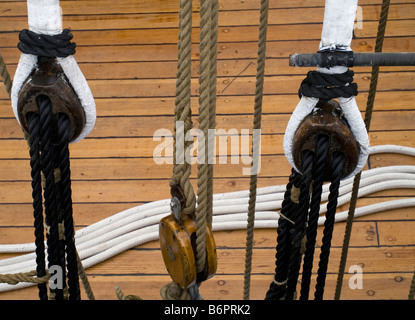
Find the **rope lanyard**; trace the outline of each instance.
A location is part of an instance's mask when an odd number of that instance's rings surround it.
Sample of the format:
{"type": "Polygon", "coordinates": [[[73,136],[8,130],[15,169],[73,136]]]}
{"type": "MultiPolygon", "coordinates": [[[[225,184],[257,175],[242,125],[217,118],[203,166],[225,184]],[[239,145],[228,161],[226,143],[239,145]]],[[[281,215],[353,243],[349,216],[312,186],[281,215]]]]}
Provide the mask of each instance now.
{"type": "MultiPolygon", "coordinates": [[[[250,292],[250,284],[252,261],[255,212],[256,199],[258,166],[257,159],[259,159],[260,147],[260,135],[253,134],[252,151],[252,168],[250,178],[249,196],[247,225],[246,242],[244,281],[243,299],[248,301],[250,292]]],[[[262,104],[263,88],[265,72],[266,46],[266,41],[268,21],[268,16],[269,0],[261,0],[259,27],[259,34],[257,60],[257,68],[256,83],[255,98],[254,113],[253,130],[261,130],[262,104]]]]}
{"type": "MultiPolygon", "coordinates": [[[[189,223],[187,230],[194,219],[196,232],[191,240],[194,257],[186,256],[187,244],[180,253],[185,259],[190,258],[195,264],[196,283],[185,289],[181,288],[185,281],[177,283],[177,267],[170,266],[176,273],[172,274],[173,282],[164,286],[160,292],[163,299],[174,297],[178,299],[201,299],[198,289],[205,276],[211,269],[207,251],[212,250],[213,240],[211,232],[207,236],[207,229],[212,227],[213,196],[213,161],[215,136],[209,136],[209,129],[215,129],[216,104],[217,54],[218,1],[200,1],[199,90],[199,126],[197,168],[197,199],[192,185],[189,178],[191,173],[190,156],[188,152],[193,142],[185,138],[189,131],[193,126],[191,115],[191,72],[192,0],[181,0],[179,14],[178,53],[175,108],[175,122],[173,174],[170,183],[172,199],[171,206],[175,222],[167,219],[162,219],[160,225],[163,231],[160,235],[163,257],[167,266],[176,259],[169,256],[168,247],[170,242],[165,242],[165,232],[171,232],[164,227],[181,228],[186,229],[185,224],[189,223]],[[210,245],[206,245],[208,236],[210,245]]],[[[216,263],[212,269],[216,270],[216,263]]],[[[186,232],[190,235],[190,230],[186,232]]]]}
{"type": "MultiPolygon", "coordinates": [[[[338,273],[334,297],[335,301],[340,299],[347,258],[353,223],[361,177],[361,172],[359,172],[354,179],[352,192],[346,224],[338,273]]],[[[367,132],[369,132],[377,86],[379,71],[379,66],[372,66],[372,72],[364,120],[367,132]]],[[[382,50],[389,10],[390,0],[383,0],[379,21],[375,47],[375,52],[381,52],[382,50]]]]}

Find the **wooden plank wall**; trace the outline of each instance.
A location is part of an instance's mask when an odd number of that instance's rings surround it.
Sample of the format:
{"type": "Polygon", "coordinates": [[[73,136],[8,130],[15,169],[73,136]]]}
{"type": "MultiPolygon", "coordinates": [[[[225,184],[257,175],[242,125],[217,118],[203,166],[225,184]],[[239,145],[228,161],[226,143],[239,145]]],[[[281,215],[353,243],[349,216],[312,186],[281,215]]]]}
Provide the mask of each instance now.
{"type": "MultiPolygon", "coordinates": [[[[88,81],[96,100],[98,117],[96,127],[85,141],[70,146],[73,184],[74,217],[77,230],[128,208],[154,200],[169,198],[170,165],[155,165],[152,152],[160,142],[152,139],[156,130],[162,128],[173,130],[173,119],[177,46],[178,1],[168,0],[137,1],[137,0],[61,1],[65,26],[72,29],[77,47],[76,58],[88,81]]],[[[290,169],[282,150],[283,133],[291,112],[298,102],[297,89],[308,69],[288,67],[288,54],[298,52],[315,52],[318,48],[324,10],[324,0],[282,0],[270,2],[266,71],[263,106],[262,166],[259,178],[259,186],[286,184],[290,169]]],[[[346,272],[351,264],[363,267],[363,290],[350,290],[347,285],[350,275],[345,275],[342,299],[406,299],[415,263],[415,217],[412,207],[358,218],[354,225],[346,272]]],[[[259,1],[220,0],[219,26],[217,128],[242,130],[252,128],[259,1]]],[[[30,177],[27,145],[12,112],[6,92],[0,87],[0,244],[33,242],[30,177]]],[[[129,250],[86,271],[97,299],[116,299],[114,288],[117,284],[128,294],[137,294],[146,299],[160,299],[159,290],[169,279],[162,261],[157,240],[129,250]]],[[[370,137],[372,145],[395,144],[415,147],[415,67],[384,67],[381,71],[370,137]]],[[[215,233],[219,265],[217,275],[202,285],[201,292],[206,299],[242,299],[242,292],[245,231],[222,231],[215,233]]],[[[384,52],[415,51],[415,0],[397,0],[392,1],[384,46],[384,52]]],[[[0,50],[13,76],[20,56],[16,47],[20,30],[27,27],[26,1],[0,1],[0,50]]],[[[275,230],[265,229],[255,233],[251,299],[263,299],[274,273],[275,230]]],[[[362,28],[356,29],[352,47],[356,52],[373,52],[381,0],[358,1],[363,14],[362,28]]],[[[214,193],[248,189],[249,178],[242,175],[243,165],[228,164],[215,165],[214,193]]],[[[332,300],[345,223],[336,223],[325,298],[332,300]]],[[[197,127],[198,25],[198,4],[194,3],[192,104],[195,127],[197,127]]],[[[358,200],[358,206],[415,195],[412,189],[399,189],[372,194],[358,200]]],[[[377,167],[398,164],[415,165],[414,158],[380,153],[370,158],[369,167],[377,167]]],[[[370,79],[370,68],[355,68],[355,80],[359,85],[358,106],[364,111],[370,79]]],[[[37,299],[36,287],[0,294],[0,299],[37,299]]],[[[196,167],[192,174],[192,183],[196,183],[196,167]]],[[[0,258],[11,257],[3,253],[0,258]]]]}

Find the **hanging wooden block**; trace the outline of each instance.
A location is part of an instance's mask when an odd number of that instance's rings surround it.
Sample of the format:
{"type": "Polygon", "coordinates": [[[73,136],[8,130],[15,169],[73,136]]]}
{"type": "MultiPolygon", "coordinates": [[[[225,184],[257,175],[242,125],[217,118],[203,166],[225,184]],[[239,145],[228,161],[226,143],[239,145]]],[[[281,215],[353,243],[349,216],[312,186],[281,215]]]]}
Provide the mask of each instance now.
{"type": "Polygon", "coordinates": [[[326,101],[321,99],[314,109],[302,122],[299,126],[294,136],[293,147],[292,151],[294,162],[297,168],[302,168],[302,152],[305,150],[315,151],[316,138],[320,135],[327,135],[330,139],[328,156],[326,160],[324,179],[326,181],[330,181],[331,173],[329,168],[331,168],[331,155],[336,151],[340,151],[344,153],[346,160],[342,174],[342,178],[346,177],[353,172],[357,165],[359,157],[359,146],[347,123],[342,114],[341,109],[337,101],[333,100],[326,101]]]}
{"type": "Polygon", "coordinates": [[[216,273],[217,265],[216,246],[214,241],[213,234],[209,226],[206,226],[206,261],[205,268],[201,273],[197,274],[196,269],[196,232],[197,230],[195,220],[191,217],[187,215],[182,215],[180,224],[172,214],[161,219],[159,226],[159,235],[161,251],[165,265],[173,281],[179,285],[183,289],[211,278],[216,273]]]}
{"type": "Polygon", "coordinates": [[[67,115],[71,123],[70,136],[69,141],[75,140],[81,133],[85,125],[86,118],[84,110],[77,95],[64,74],[59,64],[54,59],[39,57],[37,67],[23,85],[19,93],[18,104],[18,117],[24,131],[28,134],[28,124],[26,120],[27,113],[32,112],[38,113],[38,106],[36,100],[37,97],[43,95],[48,97],[51,101],[53,114],[62,113],[67,115]]]}

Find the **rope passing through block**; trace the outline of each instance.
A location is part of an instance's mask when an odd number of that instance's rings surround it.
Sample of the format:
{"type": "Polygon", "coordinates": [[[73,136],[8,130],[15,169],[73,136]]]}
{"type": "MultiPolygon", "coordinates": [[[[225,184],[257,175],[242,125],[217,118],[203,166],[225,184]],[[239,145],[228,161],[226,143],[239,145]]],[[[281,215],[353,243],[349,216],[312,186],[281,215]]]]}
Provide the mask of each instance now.
{"type": "Polygon", "coordinates": [[[64,74],[62,69],[55,59],[51,58],[39,57],[37,67],[21,88],[19,95],[18,105],[17,109],[19,120],[25,133],[28,134],[29,128],[26,116],[29,112],[34,112],[38,113],[38,106],[36,100],[39,96],[46,96],[51,100],[52,110],[53,114],[64,113],[69,119],[71,124],[70,129],[70,142],[78,138],[85,126],[86,117],[85,112],[77,95],[64,74]]]}
{"type": "Polygon", "coordinates": [[[303,171],[302,156],[304,150],[308,150],[316,152],[317,139],[320,135],[324,135],[328,137],[327,156],[324,165],[324,170],[323,177],[324,181],[329,181],[331,177],[331,155],[336,152],[342,152],[345,156],[346,160],[341,177],[343,178],[349,176],[355,170],[359,156],[359,146],[348,125],[345,120],[338,102],[331,100],[320,100],[311,114],[306,117],[299,126],[294,136],[293,149],[293,154],[295,165],[303,171]]]}
{"type": "Polygon", "coordinates": [[[170,215],[163,218],[159,224],[159,231],[160,247],[165,265],[173,281],[182,289],[186,289],[210,278],[216,273],[217,266],[216,246],[210,226],[206,224],[206,261],[204,269],[199,274],[196,270],[196,234],[197,228],[194,216],[183,214],[178,207],[178,210],[170,215]]]}
{"type": "Polygon", "coordinates": [[[96,121],[96,108],[94,98],[86,80],[74,57],[76,44],[71,41],[73,36],[69,29],[62,30],[62,24],[61,9],[59,4],[59,0],[27,0],[28,14],[28,19],[29,29],[25,29],[20,32],[18,48],[22,51],[13,81],[11,92],[12,107],[16,118],[27,132],[27,126],[19,113],[20,95],[23,85],[27,83],[29,77],[44,67],[40,66],[45,58],[49,58],[54,60],[61,70],[58,77],[69,85],[75,94],[69,94],[72,96],[76,95],[79,101],[74,103],[74,105],[80,105],[83,110],[84,115],[82,131],[76,133],[71,142],[78,142],[85,138],[93,129],[96,121]]]}

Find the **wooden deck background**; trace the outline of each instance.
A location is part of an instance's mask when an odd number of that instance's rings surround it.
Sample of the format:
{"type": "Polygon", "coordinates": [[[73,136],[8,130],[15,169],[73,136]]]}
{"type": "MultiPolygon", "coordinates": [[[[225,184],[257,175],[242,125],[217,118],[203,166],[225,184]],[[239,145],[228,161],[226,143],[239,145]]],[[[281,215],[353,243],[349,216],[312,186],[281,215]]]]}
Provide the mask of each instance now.
{"type": "MultiPolygon", "coordinates": [[[[84,141],[70,146],[73,184],[74,217],[77,230],[128,208],[154,200],[169,198],[170,165],[155,165],[152,151],[161,142],[152,140],[154,132],[161,128],[173,129],[173,119],[177,46],[178,0],[121,1],[97,0],[61,1],[64,26],[72,28],[77,46],[76,58],[88,81],[96,100],[98,117],[95,129],[84,141]]],[[[262,166],[259,178],[259,186],[286,184],[290,169],[282,150],[283,133],[290,114],[298,102],[297,90],[308,69],[288,67],[289,53],[314,52],[318,49],[324,10],[324,0],[282,0],[270,2],[266,71],[263,107],[262,166]]],[[[363,290],[350,290],[347,285],[350,275],[345,275],[342,299],[406,299],[415,264],[415,216],[413,207],[375,214],[355,219],[347,267],[357,264],[363,267],[363,290]]],[[[219,22],[217,128],[252,129],[259,0],[221,0],[219,22]]],[[[0,87],[0,244],[34,242],[28,148],[13,113],[5,90],[0,87]]],[[[86,270],[97,299],[116,299],[114,287],[119,285],[126,294],[138,294],[144,299],[160,299],[159,290],[169,279],[164,266],[157,240],[132,249],[86,270]]],[[[386,67],[381,69],[370,136],[371,145],[396,144],[415,147],[415,68],[401,67],[386,67]]],[[[216,275],[202,285],[201,292],[206,299],[242,299],[245,231],[215,232],[219,267],[216,275]]],[[[384,45],[384,52],[415,51],[415,1],[411,0],[392,0],[384,45]]],[[[20,55],[16,48],[19,30],[27,27],[26,1],[0,1],[0,50],[13,76],[20,55]]],[[[263,299],[273,276],[276,232],[270,229],[256,230],[251,293],[251,299],[263,299]]],[[[355,52],[373,52],[381,0],[358,1],[363,11],[363,29],[356,29],[352,47],[355,52]]],[[[214,193],[248,189],[249,179],[241,174],[243,165],[215,165],[214,193]]],[[[336,223],[325,297],[332,300],[345,223],[336,223]]],[[[194,3],[193,99],[194,123],[197,128],[198,16],[198,3],[194,3]]],[[[358,200],[358,206],[415,195],[415,190],[401,189],[372,194],[358,200]]],[[[370,157],[370,167],[404,164],[415,165],[414,159],[407,156],[381,154],[370,157]]],[[[364,111],[370,77],[370,68],[355,68],[355,80],[359,85],[358,106],[364,111]]],[[[0,299],[38,299],[36,286],[25,289],[0,294],[0,299]]],[[[196,168],[193,169],[192,182],[196,182],[196,168]]],[[[321,243],[321,227],[317,246],[321,243]]],[[[12,256],[3,254],[0,259],[12,256]]]]}

